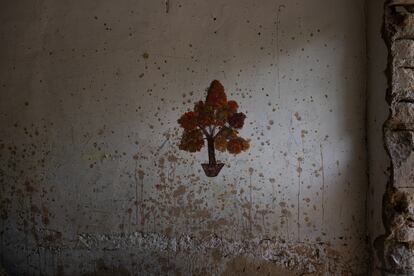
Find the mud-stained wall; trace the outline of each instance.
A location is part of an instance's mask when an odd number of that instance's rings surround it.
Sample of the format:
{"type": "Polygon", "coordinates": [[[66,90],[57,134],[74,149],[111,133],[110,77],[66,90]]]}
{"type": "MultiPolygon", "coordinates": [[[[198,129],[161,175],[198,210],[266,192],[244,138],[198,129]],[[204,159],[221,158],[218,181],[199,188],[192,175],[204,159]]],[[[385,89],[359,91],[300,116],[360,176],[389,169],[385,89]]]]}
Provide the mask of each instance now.
{"type": "Polygon", "coordinates": [[[307,273],[317,275],[365,274],[367,269],[366,208],[367,176],[365,137],[365,91],[366,65],[364,4],[361,0],[263,1],[234,0],[226,1],[157,0],[151,1],[84,1],[20,0],[3,3],[0,13],[0,157],[1,263],[10,274],[69,275],[244,275],[292,275],[307,273]],[[200,165],[207,157],[207,151],[195,154],[178,151],[177,144],[181,134],[176,121],[181,114],[205,96],[205,89],[214,78],[220,80],[225,87],[229,98],[237,101],[248,118],[241,134],[251,140],[251,151],[235,156],[219,154],[217,158],[227,164],[217,178],[205,177],[200,165]]]}

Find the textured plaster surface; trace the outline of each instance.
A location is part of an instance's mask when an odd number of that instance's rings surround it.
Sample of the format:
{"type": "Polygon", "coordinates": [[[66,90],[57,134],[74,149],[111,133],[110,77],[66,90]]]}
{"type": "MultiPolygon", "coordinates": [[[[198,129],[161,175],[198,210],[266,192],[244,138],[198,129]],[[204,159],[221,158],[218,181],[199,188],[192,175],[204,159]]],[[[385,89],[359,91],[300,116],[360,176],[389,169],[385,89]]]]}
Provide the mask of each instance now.
{"type": "Polygon", "coordinates": [[[366,60],[364,2],[359,0],[263,1],[232,0],[224,1],[155,0],[151,1],[82,1],[21,0],[4,2],[0,11],[0,221],[1,263],[11,275],[180,275],[261,275],[294,275],[306,273],[317,275],[367,274],[366,220],[367,164],[365,141],[365,84],[366,60]],[[207,157],[207,152],[189,154],[176,149],[181,134],[175,119],[205,95],[205,89],[213,79],[219,79],[225,86],[229,99],[237,100],[248,118],[241,134],[251,139],[251,151],[237,156],[220,154],[216,157],[226,164],[219,176],[212,179],[205,177],[200,165],[207,157]]]}

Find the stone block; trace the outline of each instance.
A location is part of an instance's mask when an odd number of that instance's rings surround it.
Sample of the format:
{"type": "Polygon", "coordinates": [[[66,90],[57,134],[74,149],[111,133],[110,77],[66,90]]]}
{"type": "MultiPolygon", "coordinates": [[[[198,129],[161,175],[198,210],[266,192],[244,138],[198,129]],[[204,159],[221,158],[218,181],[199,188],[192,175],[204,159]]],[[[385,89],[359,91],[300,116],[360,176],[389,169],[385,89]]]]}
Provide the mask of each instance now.
{"type": "Polygon", "coordinates": [[[399,233],[401,240],[399,241],[405,241],[403,236],[408,236],[407,231],[414,228],[414,188],[401,188],[397,189],[393,188],[387,195],[384,202],[384,218],[387,223],[385,228],[391,233],[395,233],[401,229],[401,233],[399,233]]]}
{"type": "Polygon", "coordinates": [[[394,173],[393,179],[394,177],[394,187],[407,187],[414,188],[414,154],[411,154],[409,158],[402,163],[400,167],[396,168],[395,167],[393,171],[394,173]]]}
{"type": "Polygon", "coordinates": [[[414,241],[414,228],[408,225],[404,225],[404,226],[395,231],[395,239],[400,242],[405,242],[414,241]]]}
{"type": "Polygon", "coordinates": [[[395,41],[393,45],[391,51],[392,49],[393,62],[394,68],[409,67],[413,67],[414,69],[414,40],[408,39],[402,39],[404,40],[399,40],[395,41]]]}
{"type": "Polygon", "coordinates": [[[391,0],[389,4],[390,6],[401,5],[414,5],[414,0],[391,0]]]}
{"type": "Polygon", "coordinates": [[[392,97],[394,98],[406,100],[413,100],[414,102],[414,70],[412,69],[398,68],[394,68],[392,78],[392,97]]]}
{"type": "Polygon", "coordinates": [[[402,273],[414,273],[414,249],[412,243],[405,243],[399,242],[392,240],[386,240],[384,244],[384,251],[385,263],[387,270],[402,273]]]}
{"type": "Polygon", "coordinates": [[[392,33],[392,38],[393,40],[397,39],[408,38],[413,38],[414,36],[414,14],[410,14],[401,15],[392,21],[394,22],[389,24],[393,24],[393,28],[387,28],[392,33]]]}
{"type": "Polygon", "coordinates": [[[408,131],[398,131],[386,130],[385,135],[385,140],[386,146],[391,158],[393,165],[398,167],[403,162],[410,156],[414,146],[414,132],[408,131]]]}
{"type": "Polygon", "coordinates": [[[414,132],[410,131],[395,131],[389,130],[385,132],[385,141],[388,151],[390,155],[393,166],[393,183],[394,187],[399,188],[409,188],[414,187],[414,132]]]}
{"type": "Polygon", "coordinates": [[[395,104],[394,104],[392,108],[392,116],[390,120],[389,119],[389,124],[393,129],[414,131],[414,103],[408,102],[399,102],[395,104]]]}

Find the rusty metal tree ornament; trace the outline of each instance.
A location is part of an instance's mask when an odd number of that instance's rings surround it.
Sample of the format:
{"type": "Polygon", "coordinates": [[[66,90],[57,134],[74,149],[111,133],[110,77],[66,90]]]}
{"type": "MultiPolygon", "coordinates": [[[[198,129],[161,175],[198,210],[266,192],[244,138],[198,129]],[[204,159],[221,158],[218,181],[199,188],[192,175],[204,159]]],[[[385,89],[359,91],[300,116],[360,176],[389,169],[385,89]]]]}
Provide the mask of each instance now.
{"type": "Polygon", "coordinates": [[[243,127],[246,116],[244,113],[238,112],[238,104],[234,101],[228,101],[223,86],[218,80],[213,80],[207,92],[206,102],[200,101],[195,103],[194,110],[184,113],[177,121],[184,130],[179,146],[179,149],[190,152],[197,152],[201,150],[207,140],[209,163],[202,164],[205,174],[209,177],[213,177],[217,176],[224,165],[223,163],[217,163],[215,155],[215,150],[223,152],[227,151],[232,154],[238,154],[249,149],[249,141],[239,136],[237,130],[243,127]]]}

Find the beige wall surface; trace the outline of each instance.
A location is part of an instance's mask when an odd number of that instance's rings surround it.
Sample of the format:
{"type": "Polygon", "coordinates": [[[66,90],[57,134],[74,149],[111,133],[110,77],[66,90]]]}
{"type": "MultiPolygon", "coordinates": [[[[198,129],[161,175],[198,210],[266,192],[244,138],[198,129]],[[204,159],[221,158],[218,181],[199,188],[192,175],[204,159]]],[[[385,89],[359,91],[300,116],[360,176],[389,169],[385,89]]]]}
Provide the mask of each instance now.
{"type": "Polygon", "coordinates": [[[29,1],[18,0],[4,2],[0,11],[0,164],[1,262],[11,274],[70,275],[105,273],[144,275],[235,275],[259,273],[288,274],[284,269],[299,273],[339,275],[349,272],[364,274],[368,267],[366,242],[367,150],[365,144],[366,62],[364,2],[359,0],[314,0],[308,1],[266,0],[192,1],[188,0],[56,1],[47,0],[29,1]],[[236,156],[220,153],[217,158],[226,164],[217,178],[207,178],[199,165],[208,159],[206,150],[193,154],[181,151],[177,147],[181,132],[176,121],[181,114],[206,95],[205,89],[214,78],[223,82],[229,99],[237,100],[241,110],[247,114],[246,124],[239,134],[252,140],[250,151],[236,156]]]}

